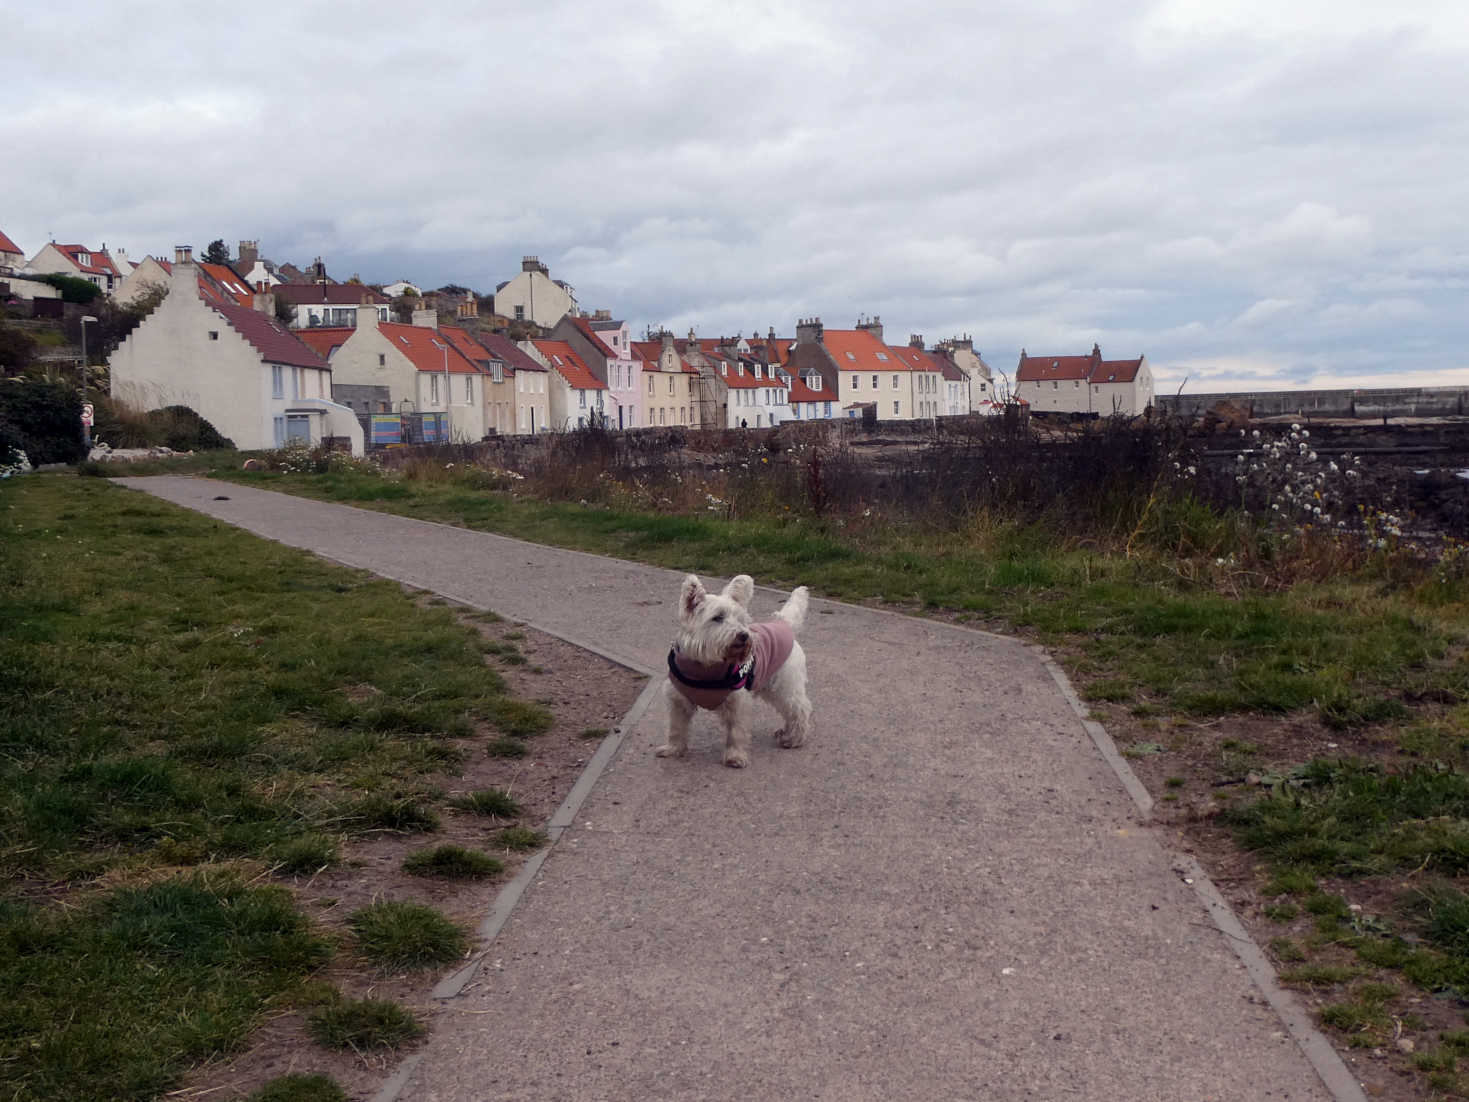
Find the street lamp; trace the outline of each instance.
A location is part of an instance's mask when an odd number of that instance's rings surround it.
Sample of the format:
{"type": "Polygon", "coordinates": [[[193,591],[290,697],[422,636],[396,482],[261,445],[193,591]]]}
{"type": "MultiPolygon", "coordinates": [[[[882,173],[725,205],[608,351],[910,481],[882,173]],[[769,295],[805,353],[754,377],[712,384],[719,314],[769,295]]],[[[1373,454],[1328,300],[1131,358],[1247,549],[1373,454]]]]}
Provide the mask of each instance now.
{"type": "Polygon", "coordinates": [[[81,326],[81,346],[82,354],[81,377],[81,397],[83,408],[82,431],[82,439],[84,450],[90,453],[90,423],[86,416],[87,394],[87,351],[86,347],[87,323],[96,323],[99,319],[90,315],[85,315],[80,318],[81,326]]]}

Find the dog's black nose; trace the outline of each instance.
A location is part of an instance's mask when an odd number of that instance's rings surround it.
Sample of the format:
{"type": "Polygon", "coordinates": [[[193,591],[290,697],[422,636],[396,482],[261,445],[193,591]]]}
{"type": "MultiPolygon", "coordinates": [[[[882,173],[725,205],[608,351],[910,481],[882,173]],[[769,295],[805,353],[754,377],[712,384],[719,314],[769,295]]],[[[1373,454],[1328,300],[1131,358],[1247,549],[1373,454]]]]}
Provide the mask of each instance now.
{"type": "Polygon", "coordinates": [[[737,634],[737,639],[741,644],[748,642],[750,637],[748,632],[742,630],[737,634]]]}

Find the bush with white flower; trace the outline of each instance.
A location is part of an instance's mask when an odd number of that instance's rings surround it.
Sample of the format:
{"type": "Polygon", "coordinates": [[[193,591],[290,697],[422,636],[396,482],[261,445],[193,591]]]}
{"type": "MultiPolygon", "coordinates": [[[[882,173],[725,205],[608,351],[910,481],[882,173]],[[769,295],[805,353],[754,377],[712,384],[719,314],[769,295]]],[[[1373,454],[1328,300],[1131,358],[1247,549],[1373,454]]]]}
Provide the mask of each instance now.
{"type": "Polygon", "coordinates": [[[1289,432],[1277,437],[1239,430],[1250,446],[1236,456],[1234,478],[1239,491],[1241,507],[1265,520],[1269,527],[1285,535],[1312,529],[1368,534],[1375,542],[1379,537],[1369,519],[1389,515],[1401,536],[1401,519],[1389,513],[1381,513],[1361,500],[1362,459],[1345,452],[1336,460],[1320,456],[1311,443],[1309,430],[1292,423],[1289,432]]]}
{"type": "Polygon", "coordinates": [[[4,457],[0,462],[0,480],[14,476],[32,471],[32,466],[26,453],[18,448],[6,448],[4,457]]]}

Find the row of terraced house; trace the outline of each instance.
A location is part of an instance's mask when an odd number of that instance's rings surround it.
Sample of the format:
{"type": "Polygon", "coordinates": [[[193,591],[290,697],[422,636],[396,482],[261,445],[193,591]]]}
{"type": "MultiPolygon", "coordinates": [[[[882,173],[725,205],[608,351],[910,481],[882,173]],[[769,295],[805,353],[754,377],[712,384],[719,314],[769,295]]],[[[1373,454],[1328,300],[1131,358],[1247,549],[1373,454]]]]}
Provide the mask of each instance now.
{"type": "MultiPolygon", "coordinates": [[[[177,248],[172,263],[151,257],[116,272],[111,293],[123,299],[149,283],[165,286],[169,294],[110,357],[112,394],[144,408],[176,404],[192,407],[243,448],[279,446],[289,440],[350,439],[354,452],[374,443],[374,420],[408,414],[434,417],[438,438],[471,441],[493,434],[527,434],[599,423],[612,427],[765,428],[792,421],[862,418],[909,421],[998,411],[1006,400],[1043,413],[1139,412],[1153,400],[1147,360],[1103,361],[1095,345],[1091,357],[1028,357],[1023,353],[1008,393],[997,394],[995,377],[966,334],[927,345],[917,334],[901,344],[887,343],[880,318],[860,318],[852,329],[828,329],[819,318],[799,319],[794,336],[778,337],[774,331],[714,338],[648,332],[639,340],[607,310],[582,313],[568,284],[553,279],[536,257],[525,257],[520,275],[496,288],[495,311],[534,325],[546,335],[518,341],[475,325],[444,324],[436,308],[415,309],[409,322],[390,321],[387,294],[365,286],[317,280],[285,283],[249,242],[241,242],[241,259],[233,266],[195,262],[188,247],[177,248]],[[276,296],[293,304],[295,322],[279,320],[276,296]]],[[[99,257],[78,246],[47,246],[67,262],[76,254],[96,264],[99,257]]]]}

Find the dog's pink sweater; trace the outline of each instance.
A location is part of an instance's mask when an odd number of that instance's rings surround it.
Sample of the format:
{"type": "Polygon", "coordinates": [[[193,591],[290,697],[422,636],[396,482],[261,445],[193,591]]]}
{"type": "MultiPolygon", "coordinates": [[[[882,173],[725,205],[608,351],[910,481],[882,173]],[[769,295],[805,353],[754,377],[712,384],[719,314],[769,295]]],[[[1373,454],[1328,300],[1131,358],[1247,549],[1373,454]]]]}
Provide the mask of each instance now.
{"type": "Polygon", "coordinates": [[[734,680],[728,687],[708,688],[687,685],[675,678],[671,669],[669,677],[671,684],[696,706],[707,709],[716,709],[722,705],[731,692],[746,688],[757,693],[766,686],[788,659],[794,647],[795,637],[792,627],[782,620],[751,625],[753,660],[748,675],[735,681],[733,667],[725,662],[711,666],[693,662],[674,653],[673,662],[684,677],[697,681],[734,680]]]}

